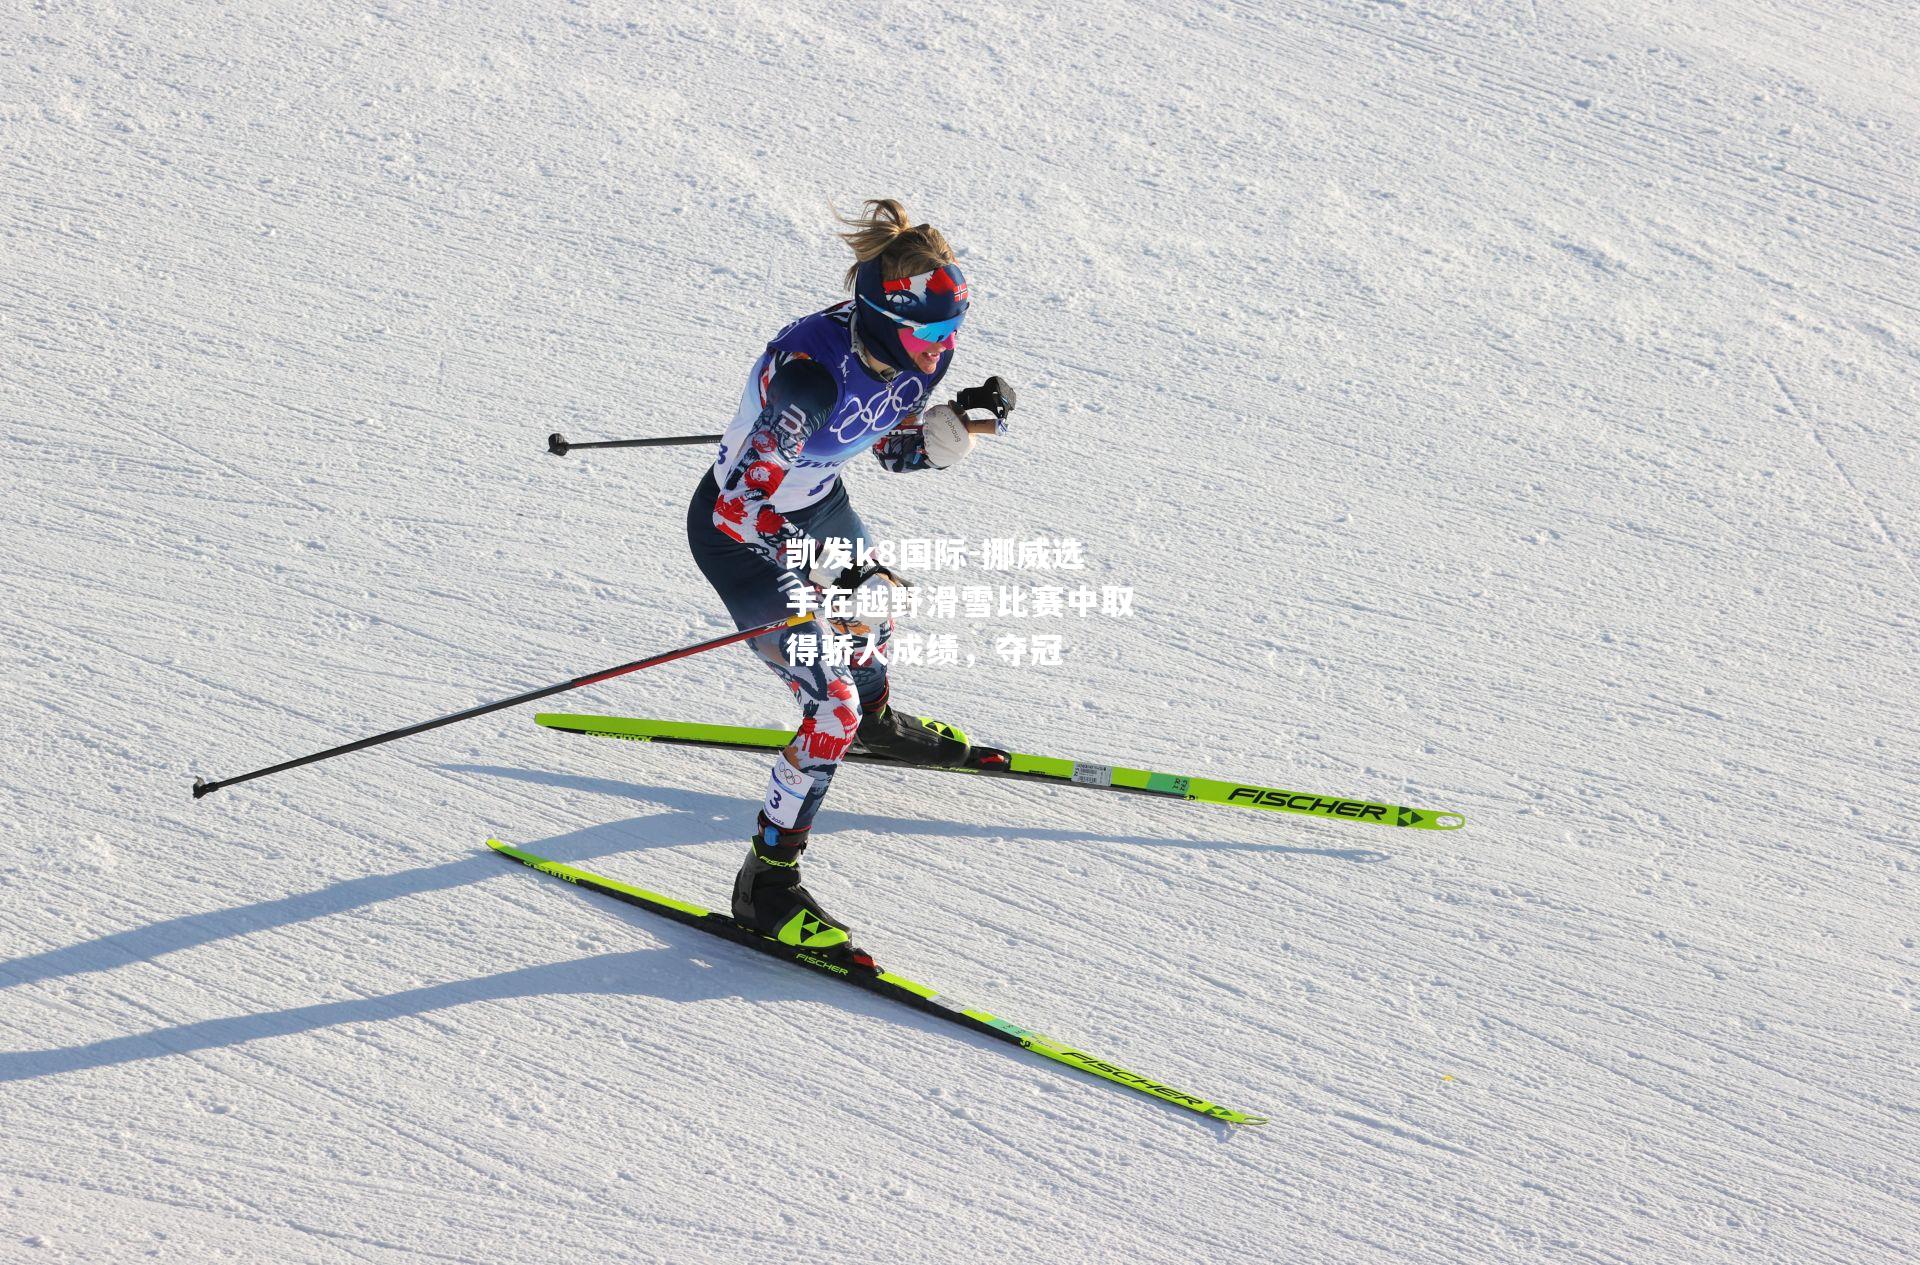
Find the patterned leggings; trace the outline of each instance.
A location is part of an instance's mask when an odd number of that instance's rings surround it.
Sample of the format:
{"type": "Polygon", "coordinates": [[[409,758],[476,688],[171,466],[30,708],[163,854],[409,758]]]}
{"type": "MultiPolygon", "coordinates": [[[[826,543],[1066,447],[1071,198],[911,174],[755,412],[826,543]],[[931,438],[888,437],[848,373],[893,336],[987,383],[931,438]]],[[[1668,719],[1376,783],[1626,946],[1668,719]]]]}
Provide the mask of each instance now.
{"type": "MultiPolygon", "coordinates": [[[[801,717],[795,744],[799,777],[783,755],[776,760],[769,808],[782,828],[795,831],[808,830],[865,711],[879,706],[887,697],[888,679],[884,653],[892,632],[891,621],[874,626],[850,664],[798,663],[790,652],[794,637],[814,636],[816,646],[824,645],[829,632],[818,618],[800,626],[765,634],[748,645],[782,679],[800,705],[801,717]],[[786,787],[793,802],[780,802],[777,787],[786,787]]],[[[739,629],[764,624],[795,612],[786,597],[796,577],[713,527],[713,508],[718,490],[710,470],[688,504],[687,535],[693,558],[721,598],[739,629]]],[[[841,483],[820,502],[785,516],[817,540],[842,539],[859,544],[872,540],[841,483]]]]}

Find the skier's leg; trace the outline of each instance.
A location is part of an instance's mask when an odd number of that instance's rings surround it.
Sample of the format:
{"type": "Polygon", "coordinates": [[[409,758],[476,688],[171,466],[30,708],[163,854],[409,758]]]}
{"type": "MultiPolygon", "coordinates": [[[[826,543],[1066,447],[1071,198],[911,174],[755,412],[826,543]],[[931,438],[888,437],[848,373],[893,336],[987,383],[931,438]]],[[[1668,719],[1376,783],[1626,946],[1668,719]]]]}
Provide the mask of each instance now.
{"type": "MultiPolygon", "coordinates": [[[[826,950],[849,945],[850,935],[844,923],[830,916],[801,883],[799,863],[809,841],[813,819],[860,724],[858,695],[846,666],[804,662],[804,657],[791,653],[791,634],[773,634],[754,640],[755,651],[780,675],[801,703],[802,719],[794,741],[775,758],[749,853],[736,879],[732,908],[735,919],[784,942],[826,950]]],[[[800,634],[820,626],[816,621],[797,630],[800,634]]]]}
{"type": "MultiPolygon", "coordinates": [[[[825,646],[828,629],[818,620],[765,635],[748,643],[792,691],[802,711],[795,740],[774,761],[751,843],[753,847],[735,882],[734,916],[764,933],[789,942],[819,949],[850,948],[846,927],[828,916],[800,883],[799,861],[808,841],[812,820],[860,723],[859,695],[849,666],[828,664],[794,651],[801,638],[812,638],[815,649],[825,646]]],[[[795,576],[710,528],[712,494],[709,479],[695,495],[688,514],[688,539],[695,559],[741,629],[793,613],[787,595],[795,587],[795,576]]]]}

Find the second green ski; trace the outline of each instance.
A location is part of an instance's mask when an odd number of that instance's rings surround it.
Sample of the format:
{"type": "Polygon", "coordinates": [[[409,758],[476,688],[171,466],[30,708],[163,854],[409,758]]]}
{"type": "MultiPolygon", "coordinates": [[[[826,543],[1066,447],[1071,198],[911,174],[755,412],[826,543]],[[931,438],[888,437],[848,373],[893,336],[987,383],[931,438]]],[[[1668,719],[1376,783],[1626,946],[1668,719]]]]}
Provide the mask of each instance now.
{"type": "MultiPolygon", "coordinates": [[[[1466,824],[1461,813],[1257,785],[993,749],[1007,759],[990,767],[960,767],[938,770],[994,778],[1140,794],[1172,799],[1425,830],[1454,830],[1466,824]]],[[[698,723],[634,717],[541,713],[534,718],[538,724],[561,731],[606,737],[748,751],[774,751],[793,740],[793,730],[698,723]]],[[[856,747],[847,759],[902,768],[930,768],[864,752],[856,747]]]]}

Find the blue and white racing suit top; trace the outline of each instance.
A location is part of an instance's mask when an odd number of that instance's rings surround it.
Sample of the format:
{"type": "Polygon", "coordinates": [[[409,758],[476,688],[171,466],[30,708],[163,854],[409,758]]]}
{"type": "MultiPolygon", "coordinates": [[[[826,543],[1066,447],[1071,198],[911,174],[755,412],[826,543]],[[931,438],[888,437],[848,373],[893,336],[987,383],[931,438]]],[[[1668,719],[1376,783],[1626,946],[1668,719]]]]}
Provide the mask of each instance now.
{"type": "Polygon", "coordinates": [[[792,322],[772,339],[750,373],[738,412],[723,436],[713,469],[718,492],[714,512],[714,527],[780,566],[787,541],[805,534],[786,516],[817,503],[831,492],[845,463],[870,447],[884,468],[900,473],[930,468],[917,418],[951,362],[952,350],[945,353],[931,376],[910,368],[882,380],[854,351],[850,300],[792,322]]]}

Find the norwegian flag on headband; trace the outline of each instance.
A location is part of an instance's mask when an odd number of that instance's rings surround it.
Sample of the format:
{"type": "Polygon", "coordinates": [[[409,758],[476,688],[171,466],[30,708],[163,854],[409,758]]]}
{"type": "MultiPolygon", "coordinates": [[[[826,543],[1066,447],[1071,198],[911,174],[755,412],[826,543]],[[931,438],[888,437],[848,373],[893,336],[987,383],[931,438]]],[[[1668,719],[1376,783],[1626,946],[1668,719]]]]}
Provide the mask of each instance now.
{"type": "MultiPolygon", "coordinates": [[[[884,281],[882,287],[890,309],[912,306],[933,306],[943,301],[963,310],[968,301],[967,283],[955,265],[946,265],[933,271],[913,276],[884,281]]],[[[950,310],[927,316],[916,316],[912,311],[900,310],[901,315],[920,320],[940,319],[955,314],[950,310]]]]}

